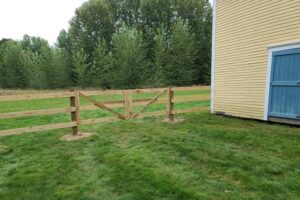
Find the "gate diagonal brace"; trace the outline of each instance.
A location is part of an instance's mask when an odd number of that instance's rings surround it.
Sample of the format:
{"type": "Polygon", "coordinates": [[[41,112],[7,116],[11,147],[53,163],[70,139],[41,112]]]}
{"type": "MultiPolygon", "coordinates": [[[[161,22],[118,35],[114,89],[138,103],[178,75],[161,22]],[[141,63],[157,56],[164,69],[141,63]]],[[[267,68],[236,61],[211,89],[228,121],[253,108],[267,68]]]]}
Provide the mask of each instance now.
{"type": "Polygon", "coordinates": [[[162,96],[165,92],[166,94],[167,89],[166,89],[162,91],[156,96],[152,99],[145,105],[141,108],[135,113],[132,115],[132,118],[134,118],[138,116],[144,109],[158,100],[160,96],[162,96]]]}
{"type": "Polygon", "coordinates": [[[126,118],[125,116],[117,112],[110,108],[99,102],[98,102],[92,98],[80,92],[80,96],[84,97],[85,98],[89,101],[93,103],[94,103],[94,105],[98,107],[108,111],[114,114],[115,115],[119,118],[125,120],[126,118]]]}

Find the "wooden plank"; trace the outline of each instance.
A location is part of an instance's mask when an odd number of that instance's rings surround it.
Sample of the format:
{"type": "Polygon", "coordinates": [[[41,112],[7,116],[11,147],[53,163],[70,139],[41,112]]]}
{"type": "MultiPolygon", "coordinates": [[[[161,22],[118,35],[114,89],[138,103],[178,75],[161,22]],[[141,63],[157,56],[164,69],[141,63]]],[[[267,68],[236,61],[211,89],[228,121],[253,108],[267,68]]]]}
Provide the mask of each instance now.
{"type": "Polygon", "coordinates": [[[0,102],[7,101],[14,101],[29,100],[42,99],[59,98],[71,97],[74,96],[74,93],[70,92],[61,92],[57,93],[50,93],[36,94],[18,95],[10,95],[0,96],[0,102]]]}
{"type": "Polygon", "coordinates": [[[204,96],[188,95],[190,96],[185,95],[187,96],[174,97],[173,103],[174,101],[174,103],[187,102],[199,101],[210,100],[210,97],[208,96],[204,96]]]}
{"type": "Polygon", "coordinates": [[[203,107],[199,108],[193,108],[189,109],[175,110],[174,109],[173,114],[189,113],[196,112],[204,111],[208,111],[209,109],[209,107],[203,107]]]}
{"type": "MultiPolygon", "coordinates": [[[[99,107],[94,105],[87,105],[85,106],[81,106],[80,109],[82,111],[88,111],[95,110],[99,110],[99,107]]],[[[124,107],[124,103],[121,103],[117,104],[107,104],[105,105],[111,108],[117,108],[124,107]]]]}
{"type": "Polygon", "coordinates": [[[100,101],[102,100],[98,101],[99,103],[106,104],[113,104],[111,105],[115,104],[119,104],[122,103],[124,106],[124,100],[120,100],[106,101],[100,101]]]}
{"type": "Polygon", "coordinates": [[[154,111],[156,112],[152,112],[142,113],[137,116],[137,118],[142,118],[146,117],[157,116],[166,115],[166,111],[154,111]]]}
{"type": "Polygon", "coordinates": [[[201,90],[205,90],[210,89],[210,86],[193,86],[189,87],[172,87],[172,89],[174,92],[181,91],[188,91],[201,90]]]}
{"type": "Polygon", "coordinates": [[[158,100],[158,98],[164,94],[167,90],[168,89],[166,89],[162,91],[157,95],[150,101],[145,105],[141,108],[135,113],[132,115],[132,118],[136,117],[139,113],[143,111],[145,108],[153,103],[158,100]]]}
{"type": "Polygon", "coordinates": [[[91,125],[99,123],[111,122],[120,121],[120,118],[116,117],[106,117],[102,118],[98,118],[92,119],[83,120],[81,121],[81,125],[91,125]]]}
{"type": "MultiPolygon", "coordinates": [[[[136,99],[138,100],[133,100],[133,102],[134,106],[141,105],[143,106],[147,104],[151,99],[136,99]]],[[[96,110],[100,108],[94,105],[88,105],[86,106],[81,106],[81,111],[88,110],[96,110]]],[[[117,108],[124,107],[124,103],[124,101],[122,101],[123,103],[119,103],[105,104],[107,106],[111,108],[117,108]]],[[[155,102],[152,104],[165,104],[166,100],[166,98],[162,98],[160,99],[159,99],[155,102]]],[[[102,103],[104,104],[105,103],[101,102],[102,103]]]]}
{"type": "MultiPolygon", "coordinates": [[[[126,91],[130,91],[132,94],[145,93],[154,92],[152,93],[160,92],[166,89],[167,88],[147,88],[145,89],[140,89],[122,90],[110,90],[92,91],[84,91],[84,93],[88,96],[108,95],[111,94],[111,95],[116,94],[123,94],[125,90],[126,91]]],[[[210,89],[210,86],[192,86],[190,87],[173,87],[173,91],[189,91],[205,89],[210,89]]]]}
{"type": "Polygon", "coordinates": [[[0,136],[18,135],[23,133],[27,133],[43,131],[56,129],[67,128],[73,127],[77,125],[77,123],[75,122],[67,122],[65,123],[60,123],[47,125],[37,126],[28,127],[24,128],[12,129],[8,130],[4,130],[0,131],[0,136]]]}
{"type": "Polygon", "coordinates": [[[115,95],[119,94],[122,95],[124,91],[125,90],[99,90],[95,91],[82,91],[86,94],[84,95],[91,96],[95,96],[110,95],[115,95]]]}
{"type": "Polygon", "coordinates": [[[161,92],[167,88],[149,88],[147,89],[137,89],[129,90],[127,91],[132,91],[130,92],[134,94],[145,93],[156,93],[161,92]]]}
{"type": "Polygon", "coordinates": [[[43,115],[47,115],[63,113],[73,112],[77,109],[75,107],[72,107],[68,108],[57,108],[53,109],[37,110],[24,111],[18,112],[0,113],[0,119],[5,119],[14,118],[25,117],[34,116],[43,115]]]}
{"type": "Polygon", "coordinates": [[[91,98],[92,97],[87,96],[84,94],[80,92],[80,96],[82,96],[91,102],[94,103],[95,106],[99,106],[98,107],[108,111],[114,114],[120,118],[122,119],[126,119],[127,118],[123,115],[117,112],[101,103],[98,102],[91,98]]]}

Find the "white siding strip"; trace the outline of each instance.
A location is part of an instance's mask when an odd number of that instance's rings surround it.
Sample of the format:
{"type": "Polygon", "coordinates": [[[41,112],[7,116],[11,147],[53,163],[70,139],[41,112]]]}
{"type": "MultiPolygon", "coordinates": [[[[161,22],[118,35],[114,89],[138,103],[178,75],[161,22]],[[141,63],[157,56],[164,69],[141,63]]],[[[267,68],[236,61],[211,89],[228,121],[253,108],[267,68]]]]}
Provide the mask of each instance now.
{"type": "Polygon", "coordinates": [[[212,39],[212,47],[211,64],[211,99],[210,108],[212,114],[214,111],[214,90],[215,72],[215,52],[216,28],[216,10],[217,0],[214,0],[213,3],[213,22],[212,39]]]}

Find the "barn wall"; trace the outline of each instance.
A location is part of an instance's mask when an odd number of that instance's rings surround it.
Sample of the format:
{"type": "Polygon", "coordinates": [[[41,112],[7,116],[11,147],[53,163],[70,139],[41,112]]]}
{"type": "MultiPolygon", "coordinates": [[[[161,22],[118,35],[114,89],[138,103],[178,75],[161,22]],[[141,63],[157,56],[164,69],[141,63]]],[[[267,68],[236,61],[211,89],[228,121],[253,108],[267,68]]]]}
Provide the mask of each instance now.
{"type": "Polygon", "coordinates": [[[264,119],[264,113],[268,59],[268,47],[272,44],[283,43],[295,40],[300,40],[300,1],[284,0],[216,0],[215,48],[214,72],[213,109],[214,112],[224,112],[229,115],[248,118],[260,119],[264,119]]]}

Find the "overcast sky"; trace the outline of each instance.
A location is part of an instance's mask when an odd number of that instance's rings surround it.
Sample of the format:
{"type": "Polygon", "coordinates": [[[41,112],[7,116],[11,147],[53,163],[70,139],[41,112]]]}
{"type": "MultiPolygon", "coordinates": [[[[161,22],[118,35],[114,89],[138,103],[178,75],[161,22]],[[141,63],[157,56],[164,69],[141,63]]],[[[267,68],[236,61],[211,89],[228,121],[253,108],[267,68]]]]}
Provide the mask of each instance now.
{"type": "Polygon", "coordinates": [[[75,9],[88,0],[0,0],[0,39],[5,38],[17,39],[18,40],[22,39],[23,35],[27,34],[31,36],[39,36],[48,40],[50,44],[54,44],[59,33],[63,29],[68,29],[69,23],[68,25],[69,20],[73,17],[75,9]]]}

